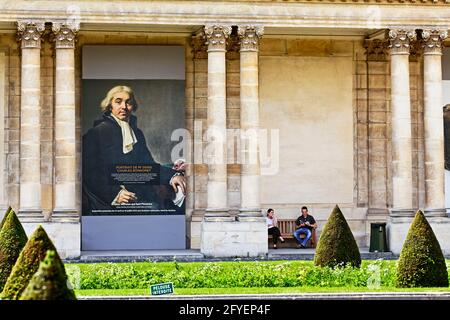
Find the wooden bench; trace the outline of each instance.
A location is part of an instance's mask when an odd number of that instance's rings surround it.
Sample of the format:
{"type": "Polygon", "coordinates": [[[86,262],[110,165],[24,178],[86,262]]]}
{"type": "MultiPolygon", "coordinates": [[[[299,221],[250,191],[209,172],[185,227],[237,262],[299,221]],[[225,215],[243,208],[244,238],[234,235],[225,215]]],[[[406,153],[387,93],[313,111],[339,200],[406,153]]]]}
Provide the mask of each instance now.
{"type": "MultiPolygon", "coordinates": [[[[278,219],[277,224],[277,225],[280,230],[281,236],[285,239],[294,239],[295,242],[295,240],[293,234],[296,229],[296,227],[295,223],[296,219],[278,219]]],[[[316,234],[316,229],[315,227],[312,231],[312,235],[310,240],[309,241],[309,246],[313,248],[315,248],[317,243],[316,234]]],[[[305,238],[306,234],[301,234],[300,237],[301,239],[305,238]]],[[[273,236],[269,235],[269,240],[271,240],[273,236]]]]}

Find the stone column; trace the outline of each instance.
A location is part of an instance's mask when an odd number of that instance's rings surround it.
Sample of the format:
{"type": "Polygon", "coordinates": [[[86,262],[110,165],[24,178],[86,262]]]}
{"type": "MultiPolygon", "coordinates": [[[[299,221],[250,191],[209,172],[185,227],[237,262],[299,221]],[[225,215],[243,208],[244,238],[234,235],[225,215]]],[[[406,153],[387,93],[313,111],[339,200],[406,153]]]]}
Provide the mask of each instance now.
{"type": "Polygon", "coordinates": [[[20,123],[20,181],[19,212],[24,214],[28,217],[35,215],[40,218],[42,211],[41,205],[40,160],[40,116],[41,110],[40,97],[41,93],[40,84],[40,62],[41,36],[45,29],[44,22],[40,22],[18,21],[18,35],[21,42],[21,100],[20,123]]]}
{"type": "Polygon", "coordinates": [[[228,216],[227,193],[227,155],[226,150],[227,146],[226,131],[226,61],[225,59],[227,39],[231,33],[231,26],[227,25],[206,25],[204,29],[208,55],[208,90],[207,113],[207,129],[206,136],[207,144],[205,152],[205,159],[208,165],[207,204],[206,216],[228,216]]]}
{"type": "Polygon", "coordinates": [[[260,173],[259,150],[258,140],[259,120],[259,97],[258,74],[258,59],[259,41],[263,34],[264,30],[262,26],[243,25],[238,27],[238,33],[240,40],[240,101],[241,151],[241,207],[239,217],[252,216],[261,216],[260,193],[260,173]]]}
{"type": "Polygon", "coordinates": [[[447,216],[445,208],[445,167],[443,117],[442,82],[442,42],[448,35],[447,30],[426,29],[422,32],[424,55],[424,126],[425,148],[425,214],[429,216],[447,216]]]}
{"type": "Polygon", "coordinates": [[[54,204],[53,217],[59,213],[66,214],[77,214],[76,203],[76,176],[77,172],[76,165],[76,141],[75,132],[76,128],[75,99],[75,58],[74,54],[76,34],[78,30],[78,26],[70,26],[57,22],[53,23],[52,30],[55,36],[56,61],[55,66],[55,110],[54,135],[55,157],[54,198],[54,204]]]}
{"type": "Polygon", "coordinates": [[[389,47],[391,60],[391,104],[392,126],[392,154],[393,174],[393,200],[391,216],[409,216],[413,214],[412,201],[412,151],[411,128],[411,114],[409,66],[410,42],[416,38],[416,34],[414,30],[397,29],[392,29],[388,32],[390,43],[389,47]]]}

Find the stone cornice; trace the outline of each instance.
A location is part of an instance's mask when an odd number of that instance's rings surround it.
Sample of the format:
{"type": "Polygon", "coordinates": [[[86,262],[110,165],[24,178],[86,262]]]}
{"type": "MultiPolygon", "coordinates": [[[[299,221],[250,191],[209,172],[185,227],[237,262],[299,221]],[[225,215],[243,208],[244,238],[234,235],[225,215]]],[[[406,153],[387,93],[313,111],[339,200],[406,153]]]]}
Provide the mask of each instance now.
{"type": "Polygon", "coordinates": [[[39,1],[39,10],[36,10],[36,5],[34,1],[17,0],[3,2],[0,12],[0,23],[10,23],[20,19],[39,19],[46,16],[49,21],[63,19],[78,19],[81,25],[81,30],[93,30],[100,25],[105,31],[108,26],[114,27],[141,28],[145,26],[202,26],[206,24],[214,24],[218,22],[235,25],[256,24],[264,25],[266,29],[265,33],[269,36],[271,28],[336,28],[347,29],[351,28],[371,30],[387,28],[392,25],[407,26],[424,26],[432,24],[436,28],[447,27],[450,23],[450,0],[408,0],[362,0],[344,0],[324,1],[243,1],[238,0],[230,1],[119,1],[71,1],[69,6],[67,1],[57,1],[43,0],[39,1]],[[75,7],[79,10],[75,15],[69,11],[69,7],[75,7]]]}
{"type": "MultiPolygon", "coordinates": [[[[336,3],[351,4],[360,3],[364,4],[389,5],[430,5],[434,6],[441,5],[450,5],[450,0],[255,0],[251,1],[247,0],[232,0],[223,2],[227,2],[250,3],[266,3],[270,2],[291,3],[336,3]]],[[[199,0],[202,2],[209,2],[212,0],[199,0]]],[[[190,1],[188,0],[181,0],[184,1],[190,1]]]]}

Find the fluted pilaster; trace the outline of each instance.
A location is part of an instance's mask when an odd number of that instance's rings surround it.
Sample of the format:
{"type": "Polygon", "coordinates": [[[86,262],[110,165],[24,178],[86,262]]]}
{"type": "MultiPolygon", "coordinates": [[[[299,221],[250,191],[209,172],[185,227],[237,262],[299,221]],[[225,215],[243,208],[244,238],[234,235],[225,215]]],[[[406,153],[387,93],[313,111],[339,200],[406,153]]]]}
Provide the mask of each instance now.
{"type": "Polygon", "coordinates": [[[45,22],[37,21],[17,21],[18,40],[21,42],[21,100],[20,123],[20,183],[19,210],[21,214],[28,215],[36,214],[39,218],[42,211],[41,202],[41,190],[40,167],[41,156],[40,152],[41,138],[40,134],[41,124],[40,120],[41,106],[40,96],[41,94],[40,54],[42,35],[45,29],[45,22]]]}
{"type": "Polygon", "coordinates": [[[259,129],[259,93],[258,70],[258,58],[259,42],[264,30],[262,26],[244,25],[238,27],[238,33],[240,41],[240,101],[241,147],[241,201],[240,218],[251,216],[261,216],[260,191],[260,172],[259,149],[258,133],[259,129]]]}
{"type": "Polygon", "coordinates": [[[429,216],[446,216],[445,203],[445,170],[444,139],[443,116],[442,79],[442,51],[443,41],[447,38],[448,34],[447,30],[429,29],[422,30],[424,65],[424,126],[425,148],[425,214],[429,216]]]}
{"type": "Polygon", "coordinates": [[[78,30],[78,26],[71,26],[58,22],[54,22],[52,28],[54,38],[56,54],[55,69],[55,119],[54,123],[55,155],[55,168],[54,191],[55,199],[54,214],[61,213],[65,214],[77,212],[76,205],[76,177],[77,173],[76,162],[76,141],[75,132],[76,128],[75,99],[75,58],[74,53],[76,37],[78,30]]]}
{"type": "Polygon", "coordinates": [[[207,112],[207,144],[205,153],[208,166],[207,205],[207,215],[222,216],[228,216],[227,189],[227,163],[226,140],[226,61],[225,57],[227,40],[231,33],[231,25],[205,25],[204,30],[205,44],[207,45],[208,59],[208,89],[207,112]]]}
{"type": "Polygon", "coordinates": [[[411,110],[409,68],[409,57],[411,42],[416,39],[416,34],[414,30],[404,29],[391,29],[388,34],[391,63],[391,106],[392,128],[392,153],[393,175],[393,205],[391,213],[392,216],[407,216],[412,215],[414,211],[412,207],[412,151],[411,128],[411,110]]]}

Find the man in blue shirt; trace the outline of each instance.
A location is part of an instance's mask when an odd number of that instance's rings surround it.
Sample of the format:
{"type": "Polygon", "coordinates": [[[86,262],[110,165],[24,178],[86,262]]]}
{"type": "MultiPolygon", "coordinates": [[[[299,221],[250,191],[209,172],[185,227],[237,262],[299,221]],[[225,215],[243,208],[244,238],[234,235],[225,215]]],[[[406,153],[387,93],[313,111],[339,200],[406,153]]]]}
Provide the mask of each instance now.
{"type": "Polygon", "coordinates": [[[296,223],[296,229],[293,235],[299,244],[299,247],[304,248],[306,248],[307,243],[310,239],[312,235],[312,230],[317,227],[316,221],[315,220],[313,216],[308,214],[308,210],[306,206],[303,206],[301,210],[302,211],[302,215],[297,218],[296,223]],[[300,236],[301,234],[305,234],[305,238],[301,240],[300,236]]]}

